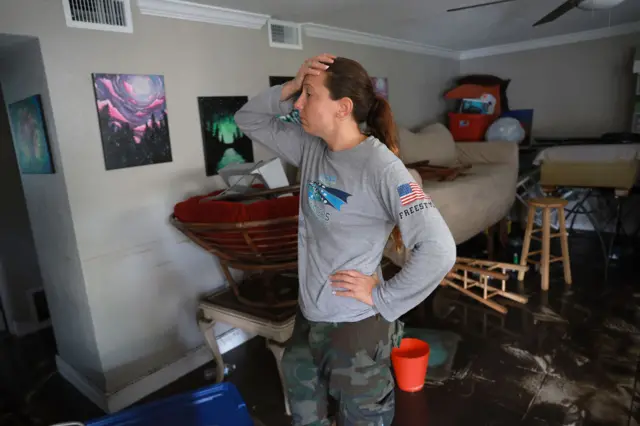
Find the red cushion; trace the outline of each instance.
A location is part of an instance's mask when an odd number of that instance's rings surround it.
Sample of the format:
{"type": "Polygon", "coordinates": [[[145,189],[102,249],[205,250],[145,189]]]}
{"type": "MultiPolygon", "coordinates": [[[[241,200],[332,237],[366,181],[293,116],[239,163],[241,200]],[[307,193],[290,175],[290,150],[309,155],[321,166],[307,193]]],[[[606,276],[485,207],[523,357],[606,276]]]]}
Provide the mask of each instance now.
{"type": "MultiPolygon", "coordinates": [[[[298,223],[295,221],[275,226],[262,226],[239,232],[237,230],[215,231],[208,229],[202,229],[197,232],[200,243],[204,242],[220,252],[224,253],[226,258],[248,261],[270,262],[275,258],[288,262],[294,260],[296,256],[297,229],[298,223]],[[271,257],[265,257],[260,261],[255,257],[257,253],[270,253],[271,257]],[[253,244],[249,245],[246,240],[246,236],[253,240],[253,244]]],[[[299,203],[299,195],[263,200],[248,204],[237,202],[212,200],[199,203],[204,198],[218,194],[222,191],[216,191],[210,194],[195,196],[175,205],[174,214],[177,219],[184,223],[216,224],[261,221],[290,217],[298,215],[299,203]]]]}
{"type": "Polygon", "coordinates": [[[200,203],[201,199],[221,193],[223,191],[216,191],[210,194],[195,196],[190,198],[175,205],[174,210],[175,217],[182,222],[190,223],[232,223],[252,221],[259,221],[294,216],[298,214],[299,196],[297,195],[258,201],[250,204],[245,204],[237,202],[212,200],[200,203]]]}

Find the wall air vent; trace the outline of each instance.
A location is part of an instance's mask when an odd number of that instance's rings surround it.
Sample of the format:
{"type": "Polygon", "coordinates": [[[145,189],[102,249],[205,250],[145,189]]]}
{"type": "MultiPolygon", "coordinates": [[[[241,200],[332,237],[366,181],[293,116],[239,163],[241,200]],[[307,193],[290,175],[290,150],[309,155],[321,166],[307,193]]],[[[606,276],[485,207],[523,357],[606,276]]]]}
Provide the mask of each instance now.
{"type": "Polygon", "coordinates": [[[133,31],[130,0],[62,0],[64,9],[67,26],[77,28],[131,33],[133,31]]]}
{"type": "Polygon", "coordinates": [[[296,49],[301,50],[302,48],[301,25],[289,22],[273,20],[268,20],[269,40],[269,45],[272,47],[281,48],[296,49]]]}

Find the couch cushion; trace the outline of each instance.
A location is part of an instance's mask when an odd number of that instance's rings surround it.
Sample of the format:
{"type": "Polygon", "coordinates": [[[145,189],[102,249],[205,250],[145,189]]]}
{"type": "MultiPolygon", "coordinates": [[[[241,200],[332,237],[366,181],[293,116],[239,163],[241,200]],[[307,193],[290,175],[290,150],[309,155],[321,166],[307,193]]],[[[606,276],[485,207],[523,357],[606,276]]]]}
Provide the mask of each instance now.
{"type": "Polygon", "coordinates": [[[517,170],[507,165],[499,164],[476,164],[463,176],[459,177],[452,181],[439,182],[431,181],[423,181],[423,187],[426,193],[430,194],[434,202],[449,226],[457,244],[462,243],[498,221],[506,215],[514,200],[517,175],[517,170]]]}
{"type": "Polygon", "coordinates": [[[404,128],[399,128],[399,138],[400,156],[405,164],[409,164],[430,159],[430,164],[437,165],[451,165],[456,162],[457,156],[454,139],[448,129],[440,123],[435,123],[424,128],[418,133],[414,133],[404,128]]]}
{"type": "Polygon", "coordinates": [[[432,164],[437,165],[450,165],[455,163],[457,159],[457,155],[455,141],[452,134],[446,126],[440,123],[434,123],[420,130],[419,135],[427,139],[427,148],[430,158],[432,164]]]}
{"type": "Polygon", "coordinates": [[[427,153],[425,149],[423,149],[423,142],[419,135],[415,134],[407,129],[400,127],[398,130],[399,142],[400,156],[404,163],[408,164],[426,160],[427,153]]]}

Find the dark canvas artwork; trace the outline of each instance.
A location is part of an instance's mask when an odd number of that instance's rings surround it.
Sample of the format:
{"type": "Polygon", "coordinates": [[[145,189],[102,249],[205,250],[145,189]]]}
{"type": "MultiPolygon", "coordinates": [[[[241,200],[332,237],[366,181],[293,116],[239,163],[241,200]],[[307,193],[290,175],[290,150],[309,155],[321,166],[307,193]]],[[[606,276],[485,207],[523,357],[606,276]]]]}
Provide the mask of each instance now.
{"type": "Polygon", "coordinates": [[[93,74],[95,94],[106,169],[108,170],[162,163],[173,161],[170,141],[164,79],[162,75],[100,74],[93,74]]]}
{"type": "Polygon", "coordinates": [[[280,85],[294,79],[294,77],[278,76],[271,76],[270,75],[269,80],[270,87],[272,87],[276,85],[280,85]]]}
{"type": "MultiPolygon", "coordinates": [[[[284,115],[280,115],[279,118],[286,122],[290,122],[300,124],[299,110],[294,109],[290,114],[284,115]]],[[[296,77],[276,76],[270,76],[269,81],[270,87],[277,85],[281,85],[289,81],[294,79],[296,77]]],[[[299,96],[300,92],[294,96],[293,101],[295,102],[299,96]]]]}
{"type": "Polygon", "coordinates": [[[240,131],[234,120],[234,115],[248,100],[247,96],[225,97],[198,97],[206,170],[206,176],[216,175],[220,169],[230,164],[249,163],[253,162],[253,150],[252,141],[240,131]]]}

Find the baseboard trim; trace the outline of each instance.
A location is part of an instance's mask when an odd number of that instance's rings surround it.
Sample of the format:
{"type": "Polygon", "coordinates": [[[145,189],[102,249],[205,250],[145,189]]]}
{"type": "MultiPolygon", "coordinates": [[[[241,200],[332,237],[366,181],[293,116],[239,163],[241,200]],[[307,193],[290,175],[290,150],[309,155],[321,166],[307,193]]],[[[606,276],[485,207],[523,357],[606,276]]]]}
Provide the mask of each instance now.
{"type": "Polygon", "coordinates": [[[104,411],[108,413],[108,408],[107,399],[105,393],[79,372],[58,355],[56,355],[56,364],[59,374],[70,383],[92,402],[104,411]]]}
{"type": "Polygon", "coordinates": [[[110,394],[106,395],[108,412],[113,413],[121,410],[129,406],[143,398],[159,390],[187,374],[211,361],[213,357],[207,346],[203,345],[195,349],[190,351],[177,360],[127,385],[123,388],[110,394]]]}
{"type": "MultiPolygon", "coordinates": [[[[56,363],[60,374],[90,400],[100,408],[107,413],[115,413],[133,404],[143,398],[162,388],[211,361],[213,357],[209,348],[205,345],[201,345],[185,354],[175,361],[167,364],[129,384],[118,390],[108,393],[102,390],[61,358],[56,355],[56,363]]],[[[220,349],[223,354],[231,350],[252,338],[253,335],[236,328],[228,331],[217,337],[220,349]]]]}

